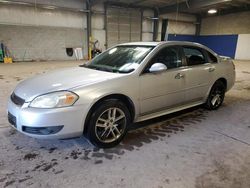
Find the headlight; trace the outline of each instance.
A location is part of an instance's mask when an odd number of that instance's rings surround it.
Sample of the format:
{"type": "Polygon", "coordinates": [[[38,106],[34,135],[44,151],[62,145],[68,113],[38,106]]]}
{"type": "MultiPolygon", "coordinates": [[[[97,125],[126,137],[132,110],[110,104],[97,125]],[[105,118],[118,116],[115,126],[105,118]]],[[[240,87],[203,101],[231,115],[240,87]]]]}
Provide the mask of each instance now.
{"type": "Polygon", "coordinates": [[[73,105],[78,99],[79,97],[75,93],[67,91],[59,91],[57,92],[50,93],[43,95],[41,95],[37,97],[30,103],[29,107],[40,108],[52,108],[65,107],[73,105]]]}

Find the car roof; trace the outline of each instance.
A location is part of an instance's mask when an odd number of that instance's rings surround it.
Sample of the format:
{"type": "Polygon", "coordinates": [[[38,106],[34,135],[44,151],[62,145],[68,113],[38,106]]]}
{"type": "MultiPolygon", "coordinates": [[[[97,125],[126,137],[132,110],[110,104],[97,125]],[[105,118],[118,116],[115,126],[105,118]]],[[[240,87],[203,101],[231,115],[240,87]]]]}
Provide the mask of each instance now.
{"type": "Polygon", "coordinates": [[[202,46],[204,46],[198,43],[185,41],[161,41],[159,42],[131,42],[119,44],[118,46],[123,45],[133,45],[138,46],[136,45],[141,46],[139,45],[146,46],[156,46],[164,44],[177,45],[189,45],[202,46]]]}
{"type": "Polygon", "coordinates": [[[118,46],[122,46],[120,45],[124,46],[122,45],[128,46],[126,45],[130,46],[128,45],[137,46],[156,46],[162,42],[131,42],[127,43],[123,43],[118,45],[118,46]]]}
{"type": "Polygon", "coordinates": [[[207,50],[212,53],[212,54],[217,55],[214,51],[207,47],[199,43],[184,41],[163,41],[159,42],[135,42],[123,43],[116,46],[155,46],[153,47],[166,44],[173,45],[185,45],[197,47],[203,48],[207,50]]]}

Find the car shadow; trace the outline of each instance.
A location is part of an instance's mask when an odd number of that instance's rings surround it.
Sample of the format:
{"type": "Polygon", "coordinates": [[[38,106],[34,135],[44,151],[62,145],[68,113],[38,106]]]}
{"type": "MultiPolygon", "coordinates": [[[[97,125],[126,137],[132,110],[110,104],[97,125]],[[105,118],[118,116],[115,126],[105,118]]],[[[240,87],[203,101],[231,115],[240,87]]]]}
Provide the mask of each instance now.
{"type": "Polygon", "coordinates": [[[208,111],[199,106],[156,118],[138,123],[132,124],[128,133],[122,142],[117,146],[113,148],[105,149],[96,148],[89,143],[86,138],[82,137],[78,138],[63,140],[41,140],[28,137],[19,133],[13,129],[6,133],[16,150],[26,151],[24,153],[30,154],[35,153],[50,154],[52,155],[58,153],[63,160],[72,159],[76,160],[77,159],[101,161],[104,159],[112,160],[115,157],[119,157],[127,152],[131,152],[135,150],[140,150],[144,145],[159,141],[165,141],[174,134],[185,131],[185,127],[197,124],[201,122],[206,119],[208,111]]]}
{"type": "Polygon", "coordinates": [[[113,153],[119,155],[123,154],[127,151],[139,150],[139,148],[146,144],[149,144],[158,140],[165,140],[166,137],[172,137],[170,136],[179,132],[183,132],[186,126],[197,124],[201,122],[206,119],[208,111],[199,106],[195,107],[181,111],[167,115],[152,119],[131,125],[131,127],[128,133],[120,145],[119,145],[114,148],[106,149],[102,150],[103,155],[98,154],[98,156],[106,156],[113,153]]]}

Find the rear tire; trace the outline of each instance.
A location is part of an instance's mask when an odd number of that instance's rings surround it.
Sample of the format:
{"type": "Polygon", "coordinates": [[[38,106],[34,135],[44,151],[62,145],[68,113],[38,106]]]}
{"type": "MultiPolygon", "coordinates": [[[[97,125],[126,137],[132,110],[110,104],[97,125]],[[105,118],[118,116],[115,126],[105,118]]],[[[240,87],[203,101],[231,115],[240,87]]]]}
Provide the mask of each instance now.
{"type": "Polygon", "coordinates": [[[126,106],[120,101],[116,99],[108,99],[99,104],[95,109],[91,115],[89,120],[87,132],[87,136],[90,142],[94,145],[100,148],[108,148],[113,147],[119,144],[126,134],[131,121],[130,113],[129,112],[126,106]]]}
{"type": "Polygon", "coordinates": [[[222,104],[223,103],[226,89],[226,87],[224,83],[222,81],[218,80],[219,81],[216,81],[212,87],[206,102],[205,104],[205,108],[209,109],[210,110],[215,110],[219,108],[222,104]]]}

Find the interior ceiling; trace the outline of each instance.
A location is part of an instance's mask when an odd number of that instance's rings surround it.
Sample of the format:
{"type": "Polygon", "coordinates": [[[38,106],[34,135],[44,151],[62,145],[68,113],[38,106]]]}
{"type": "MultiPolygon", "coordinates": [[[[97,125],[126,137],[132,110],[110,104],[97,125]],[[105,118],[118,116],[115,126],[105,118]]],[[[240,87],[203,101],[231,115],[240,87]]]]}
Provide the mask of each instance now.
{"type": "Polygon", "coordinates": [[[225,14],[233,12],[245,11],[249,11],[250,9],[250,0],[106,0],[106,2],[115,4],[120,5],[118,4],[126,5],[129,7],[134,7],[132,6],[141,7],[147,7],[156,8],[158,9],[160,14],[163,14],[177,11],[186,13],[195,14],[203,16],[206,16],[209,9],[214,8],[218,10],[218,13],[225,14]]]}
{"type": "Polygon", "coordinates": [[[176,12],[194,14],[198,16],[202,16],[203,17],[208,16],[207,11],[212,8],[218,9],[218,13],[215,15],[221,15],[235,12],[246,11],[250,11],[250,0],[0,0],[0,4],[12,4],[30,6],[35,6],[43,8],[52,9],[65,9],[75,11],[84,11],[88,12],[85,5],[87,1],[91,4],[102,3],[106,3],[112,5],[117,6],[141,8],[150,8],[156,10],[158,14],[163,15],[161,14],[176,12]]]}
{"type": "MultiPolygon", "coordinates": [[[[177,0],[110,0],[107,2],[121,3],[126,4],[130,6],[135,6],[152,7],[163,7],[176,4],[177,2],[177,0]]],[[[179,3],[187,1],[185,0],[178,0],[179,3]]]]}
{"type": "Polygon", "coordinates": [[[228,1],[221,3],[217,3],[219,4],[212,5],[205,7],[201,7],[201,9],[198,9],[190,10],[191,13],[197,13],[203,15],[207,13],[208,9],[214,8],[218,10],[218,13],[220,13],[224,14],[233,12],[242,11],[249,11],[250,9],[250,0],[231,0],[233,1],[228,1]]]}

